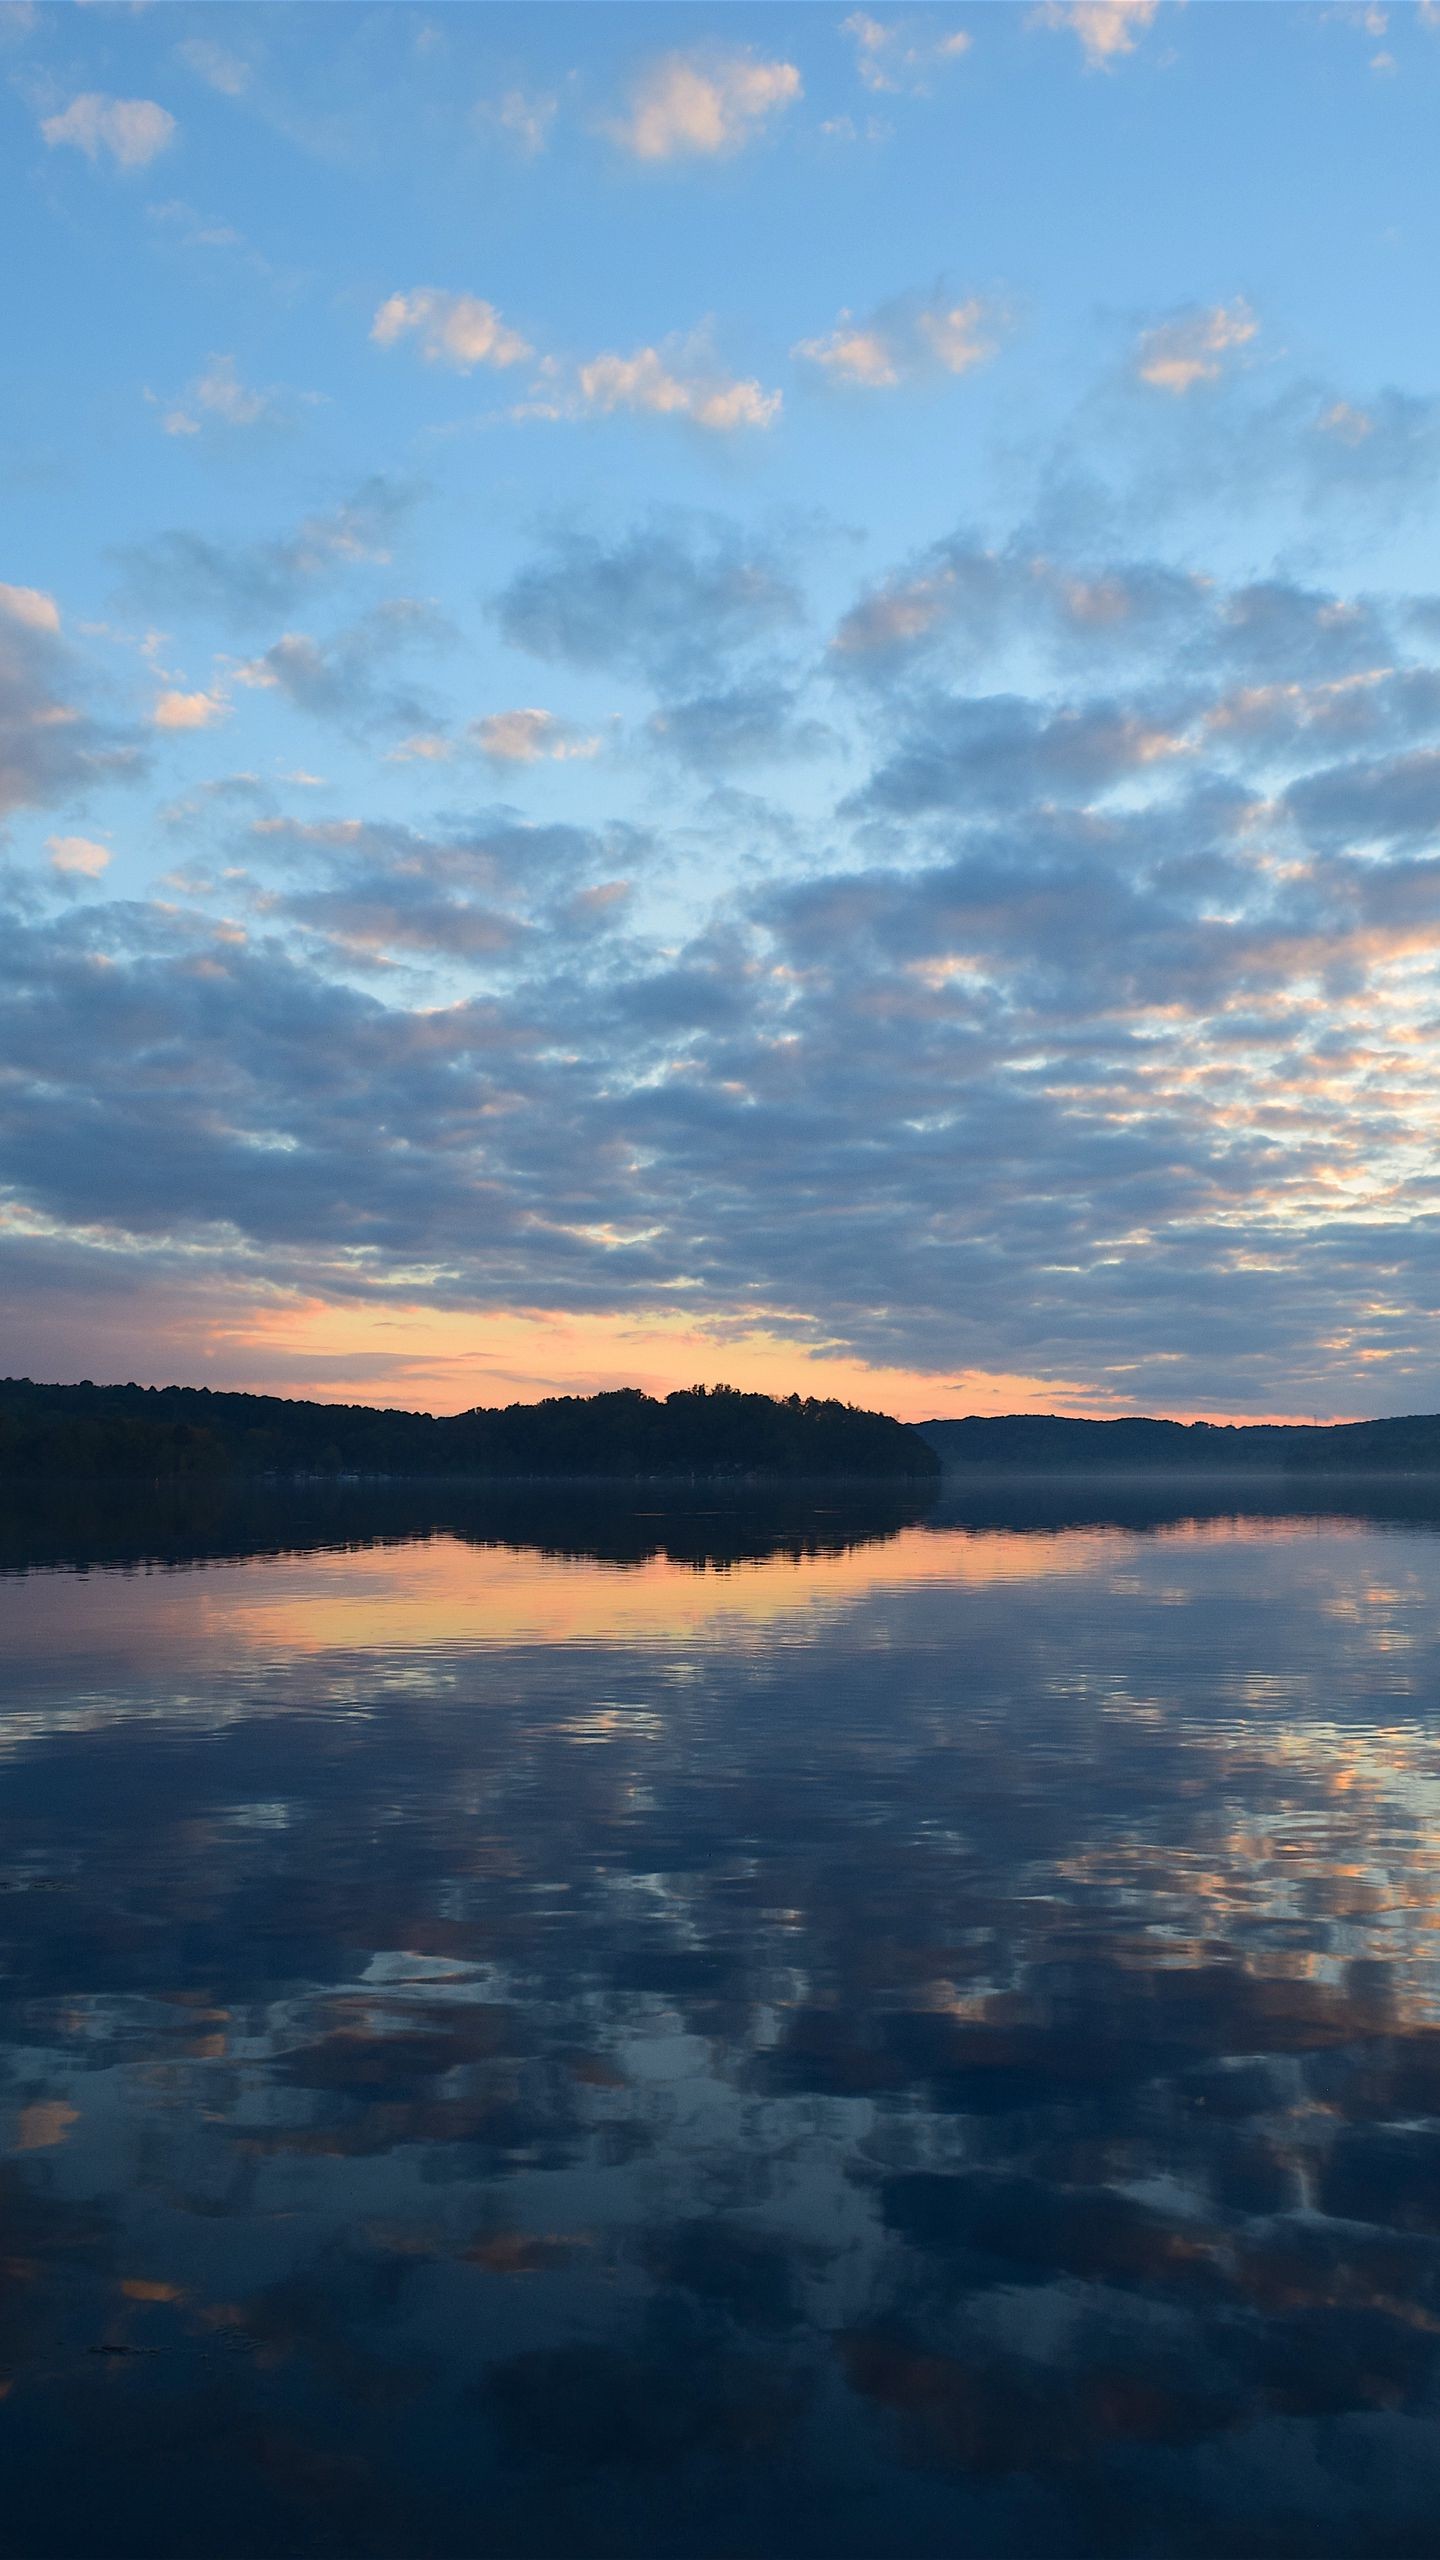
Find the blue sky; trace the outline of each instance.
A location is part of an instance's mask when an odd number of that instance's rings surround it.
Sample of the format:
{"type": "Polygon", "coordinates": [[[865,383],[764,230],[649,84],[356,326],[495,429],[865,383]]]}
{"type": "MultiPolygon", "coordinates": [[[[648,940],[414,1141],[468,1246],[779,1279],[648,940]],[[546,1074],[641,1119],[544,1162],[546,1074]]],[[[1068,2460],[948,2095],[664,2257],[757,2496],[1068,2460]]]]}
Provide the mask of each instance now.
{"type": "Polygon", "coordinates": [[[713,1376],[847,1393],[912,1413],[1023,1406],[1232,1414],[1414,1410],[1440,1402],[1434,1146],[1440,787],[1436,131],[1440,10],[1095,0],[911,11],[733,7],[111,6],[0,10],[7,369],[0,439],[0,851],[6,946],[0,1093],[0,1366],[44,1376],[188,1377],[450,1407],[549,1388],[713,1376]]]}

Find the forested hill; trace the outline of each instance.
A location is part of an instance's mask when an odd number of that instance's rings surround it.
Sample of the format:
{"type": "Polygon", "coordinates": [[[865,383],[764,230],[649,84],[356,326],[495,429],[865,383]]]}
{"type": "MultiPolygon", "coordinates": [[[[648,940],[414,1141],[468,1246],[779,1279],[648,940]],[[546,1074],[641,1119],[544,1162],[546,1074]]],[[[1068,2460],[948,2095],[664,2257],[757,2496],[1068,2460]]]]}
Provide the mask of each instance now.
{"type": "Polygon", "coordinates": [[[936,1480],[940,1462],[918,1433],[889,1417],[829,1400],[766,1397],[721,1386],[680,1391],[658,1400],[637,1390],[548,1399],[445,1416],[179,1387],[51,1385],[9,1378],[0,1382],[0,1478],[63,1475],[73,1477],[364,1476],[502,1478],[695,1478],[936,1480]]]}
{"type": "Polygon", "coordinates": [[[1222,1425],[1130,1417],[1101,1421],[1042,1414],[931,1421],[915,1426],[951,1474],[1001,1470],[1031,1473],[1141,1471],[1440,1472],[1440,1415],[1409,1416],[1332,1425],[1222,1425]]]}

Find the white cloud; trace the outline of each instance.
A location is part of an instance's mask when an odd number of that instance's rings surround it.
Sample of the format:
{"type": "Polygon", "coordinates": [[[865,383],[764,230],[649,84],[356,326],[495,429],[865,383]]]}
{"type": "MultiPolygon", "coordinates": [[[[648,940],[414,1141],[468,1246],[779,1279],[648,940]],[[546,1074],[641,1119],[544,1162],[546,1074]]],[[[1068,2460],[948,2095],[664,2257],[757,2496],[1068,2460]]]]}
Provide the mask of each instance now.
{"type": "Polygon", "coordinates": [[[602,352],[576,369],[581,408],[606,415],[621,410],[680,418],[715,434],[773,426],[782,411],[782,393],[765,390],[757,380],[724,375],[694,343],[669,357],[656,347],[643,347],[630,356],[602,352]]]}
{"type": "Polygon", "coordinates": [[[79,149],[94,163],[105,151],[121,169],[144,168],[173,142],[178,128],[172,114],[152,100],[113,98],[97,91],[78,95],[65,110],[41,121],[41,132],[48,146],[70,145],[79,149]]]}
{"type": "Polygon", "coordinates": [[[849,312],[842,312],[838,326],[825,337],[799,341],[791,350],[792,355],[818,367],[833,378],[857,386],[869,388],[893,387],[901,380],[894,355],[882,330],[854,322],[849,312]]]}
{"type": "Polygon", "coordinates": [[[102,873],[111,860],[111,850],[103,844],[79,835],[54,835],[46,839],[46,849],[50,856],[52,866],[58,873],[95,878],[102,873]]]}
{"type": "Polygon", "coordinates": [[[998,342],[993,333],[996,318],[977,296],[959,303],[926,305],[917,316],[917,328],[941,368],[958,376],[993,357],[998,342]]]}
{"type": "Polygon", "coordinates": [[[166,413],[163,422],[164,431],[171,436],[189,436],[200,432],[204,421],[193,413],[198,409],[225,426],[242,429],[272,421],[278,413],[275,395],[244,386],[232,355],[211,355],[204,370],[180,397],[184,404],[166,413]]]}
{"type": "Polygon", "coordinates": [[[951,65],[971,49],[972,37],[959,29],[934,34],[926,21],[908,18],[883,22],[858,9],[842,22],[842,31],[855,43],[857,71],[864,86],[881,94],[927,95],[934,73],[951,65]]]}
{"type": "Polygon", "coordinates": [[[535,157],[545,149],[559,103],[556,95],[511,88],[495,101],[480,101],[475,111],[477,120],[484,127],[497,129],[508,137],[525,157],[535,157]]]}
{"type": "Polygon", "coordinates": [[[504,323],[494,305],[471,294],[421,286],[408,293],[394,293],[379,307],[370,333],[373,342],[387,349],[409,334],[417,338],[424,358],[466,373],[481,363],[503,369],[532,355],[533,351],[523,337],[504,323]]]}
{"type": "Polygon", "coordinates": [[[54,598],[44,591],[29,587],[0,583],[0,610],[12,620],[30,629],[55,634],[60,631],[60,613],[54,598]]]}
{"type": "Polygon", "coordinates": [[[522,765],[545,761],[590,760],[601,751],[601,736],[579,732],[572,725],[547,709],[530,707],[483,716],[468,723],[458,737],[441,732],[423,732],[408,737],[389,753],[387,762],[448,762],[463,752],[478,753],[492,763],[522,765]]]}
{"type": "Polygon", "coordinates": [[[190,692],[172,689],[159,695],[152,714],[153,726],[165,730],[190,730],[207,728],[228,715],[229,706],[218,692],[201,690],[190,692]]]}
{"type": "Polygon", "coordinates": [[[486,716],[472,723],[469,732],[480,752],[493,762],[529,764],[541,760],[562,761],[591,758],[599,752],[600,737],[578,735],[548,709],[524,708],[486,716]]]}
{"type": "Polygon", "coordinates": [[[844,310],[835,328],[825,336],[799,341],[790,352],[832,380],[859,389],[888,389],[937,369],[958,376],[990,360],[997,352],[1003,327],[1002,316],[977,295],[957,301],[939,293],[923,301],[902,297],[862,321],[844,310]]]}
{"type": "MultiPolygon", "coordinates": [[[[677,417],[717,434],[772,425],[781,412],[782,394],[765,389],[756,379],[731,376],[716,363],[703,330],[660,347],[646,346],[627,354],[607,350],[577,362],[549,355],[541,360],[529,395],[504,414],[513,419],[562,419],[623,411],[677,417]]],[[[371,331],[372,341],[388,348],[413,332],[427,361],[439,361],[465,372],[481,363],[503,368],[535,354],[525,340],[504,324],[494,306],[475,297],[427,287],[393,295],[378,309],[371,331]]]]}
{"type": "Polygon", "coordinates": [[[1053,29],[1066,30],[1076,35],[1090,67],[1110,68],[1118,57],[1134,52],[1140,36],[1147,31],[1157,14],[1158,0],[1046,0],[1035,14],[1035,22],[1053,29]]]}
{"type": "Polygon", "coordinates": [[[607,126],[612,139],[635,158],[648,162],[731,155],[756,137],[770,117],[794,104],[803,93],[800,72],[789,61],[760,59],[748,51],[691,55],[674,51],[647,65],[633,88],[627,113],[607,126]]]}
{"type": "Polygon", "coordinates": [[[220,94],[234,98],[244,95],[252,77],[250,65],[218,42],[202,37],[193,37],[182,42],[177,49],[180,58],[192,72],[220,94]]]}
{"type": "Polygon", "coordinates": [[[1259,325],[1244,298],[1238,295],[1231,303],[1185,314],[1145,332],[1140,340],[1135,363],[1141,381],[1175,396],[1182,396],[1200,384],[1218,379],[1224,369],[1224,358],[1254,340],[1259,325]]]}

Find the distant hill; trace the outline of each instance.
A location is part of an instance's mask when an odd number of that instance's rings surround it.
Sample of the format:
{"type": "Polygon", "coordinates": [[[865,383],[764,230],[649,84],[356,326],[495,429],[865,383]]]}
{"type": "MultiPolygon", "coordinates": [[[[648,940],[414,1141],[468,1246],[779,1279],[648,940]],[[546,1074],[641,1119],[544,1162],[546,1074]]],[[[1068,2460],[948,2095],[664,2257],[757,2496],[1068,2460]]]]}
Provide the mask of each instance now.
{"type": "Polygon", "coordinates": [[[1418,1415],[1331,1425],[1223,1425],[1140,1418],[1089,1420],[1047,1414],[928,1421],[915,1427],[951,1475],[1000,1470],[1028,1473],[1142,1471],[1394,1473],[1440,1473],[1440,1415],[1418,1415]]]}
{"type": "Polygon", "coordinates": [[[767,1397],[722,1386],[678,1391],[661,1400],[628,1388],[591,1397],[560,1397],[445,1416],[181,1387],[54,1385],[0,1379],[0,1482],[40,1477],[187,1478],[347,1476],[494,1479],[855,1479],[934,1484],[940,1463],[923,1438],[893,1418],[830,1400],[767,1397]]]}

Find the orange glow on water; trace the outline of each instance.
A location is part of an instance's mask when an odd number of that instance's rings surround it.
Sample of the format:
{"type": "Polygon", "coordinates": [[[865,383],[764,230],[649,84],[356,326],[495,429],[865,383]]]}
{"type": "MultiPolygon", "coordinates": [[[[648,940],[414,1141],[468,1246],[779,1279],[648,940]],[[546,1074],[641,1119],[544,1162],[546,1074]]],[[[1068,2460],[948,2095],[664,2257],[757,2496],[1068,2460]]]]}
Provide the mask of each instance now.
{"type": "Polygon", "coordinates": [[[41,1573],[7,1592],[8,1640],[26,1650],[25,1621],[36,1649],[89,1650],[101,1619],[116,1642],[131,1621],[150,1650],[267,1659],[365,1653],[426,1655],[480,1646],[720,1642],[728,1646],[783,1623],[832,1615],[879,1591],[935,1581],[981,1588],[1082,1570],[1105,1553],[1107,1531],[1070,1532],[1062,1539],[1003,1532],[931,1532],[917,1527],[891,1539],[799,1559],[783,1554],[698,1570],[661,1556],[622,1565],[501,1545],[472,1545],[448,1534],[395,1547],[209,1565],[203,1574],[146,1575],[119,1587],[109,1576],[67,1586],[65,1620],[55,1630],[41,1573]]]}
{"type": "MultiPolygon", "coordinates": [[[[533,1645],[723,1647],[805,1633],[870,1599],[926,1585],[979,1592],[1102,1572],[1129,1554],[1128,1533],[1106,1525],[1045,1531],[921,1524],[831,1553],[769,1556],[700,1567],[659,1554],[634,1563],[544,1553],[534,1546],[471,1543],[448,1532],[393,1544],[209,1563],[201,1574],[186,1570],[67,1580],[64,1615],[57,1617],[44,1570],[9,1586],[6,1593],[6,1642],[17,1656],[92,1656],[100,1627],[116,1660],[141,1640],[148,1660],[228,1657],[258,1662],[376,1654],[418,1662],[454,1651],[533,1645]]],[[[1294,1539],[1294,1520],[1237,1516],[1177,1522],[1151,1534],[1151,1549],[1294,1539]]],[[[1326,1520],[1325,1535],[1344,1539],[1359,1533],[1348,1521],[1326,1520]]]]}

